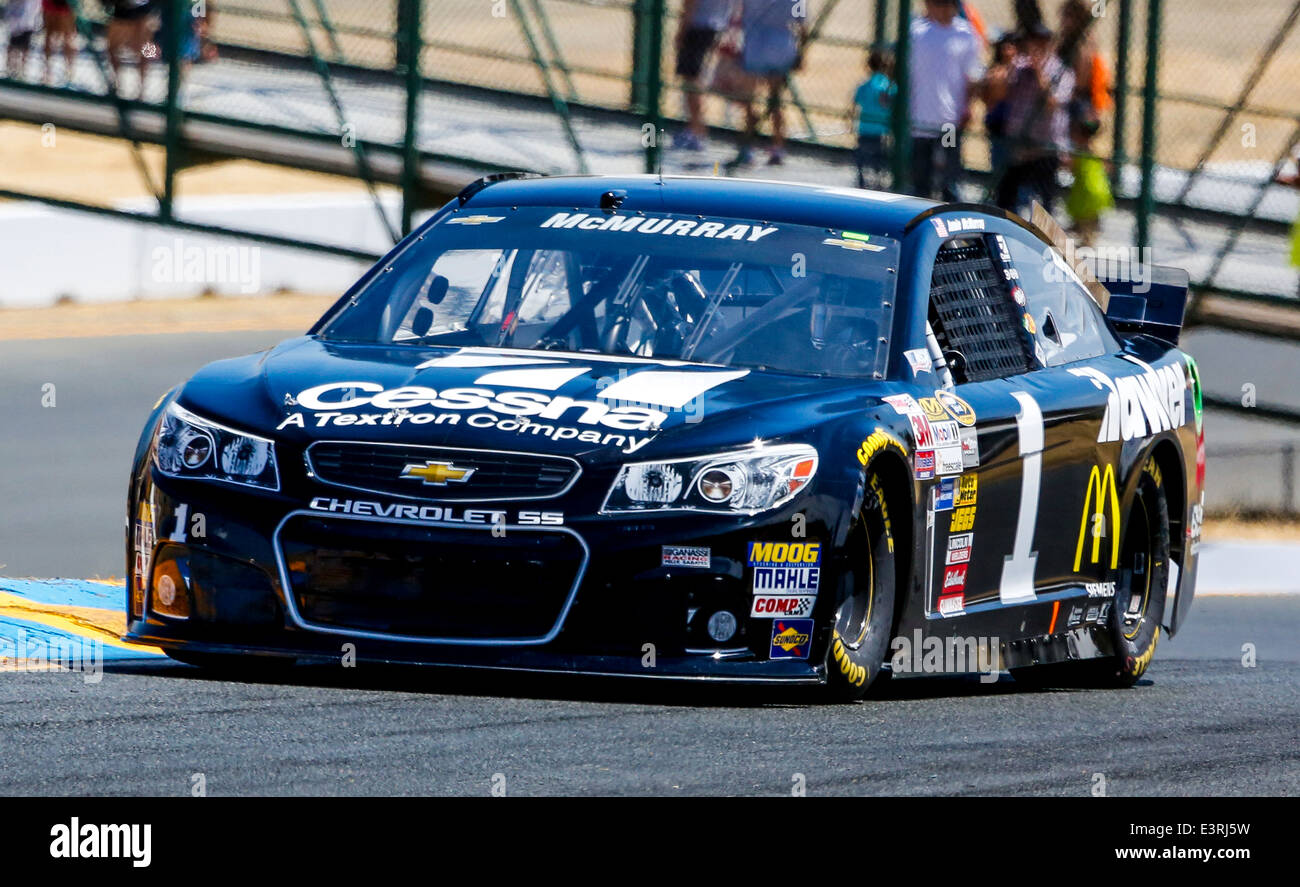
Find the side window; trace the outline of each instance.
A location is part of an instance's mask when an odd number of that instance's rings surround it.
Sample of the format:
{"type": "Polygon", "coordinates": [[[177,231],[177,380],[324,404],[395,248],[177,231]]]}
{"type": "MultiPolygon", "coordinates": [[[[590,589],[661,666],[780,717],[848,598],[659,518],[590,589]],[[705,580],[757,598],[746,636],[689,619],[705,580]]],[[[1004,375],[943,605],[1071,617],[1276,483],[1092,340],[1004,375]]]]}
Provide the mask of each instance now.
{"type": "Polygon", "coordinates": [[[1055,367],[1099,356],[1118,348],[1104,323],[1099,307],[1062,258],[1049,246],[1026,233],[1016,233],[1004,237],[1026,301],[1025,310],[1032,319],[1036,355],[1045,366],[1055,367]]]}
{"type": "Polygon", "coordinates": [[[935,258],[930,291],[929,322],[956,383],[985,381],[1024,373],[1036,366],[1027,336],[1023,333],[1020,312],[1011,297],[1009,284],[994,261],[984,235],[949,240],[940,247],[935,258]]]}

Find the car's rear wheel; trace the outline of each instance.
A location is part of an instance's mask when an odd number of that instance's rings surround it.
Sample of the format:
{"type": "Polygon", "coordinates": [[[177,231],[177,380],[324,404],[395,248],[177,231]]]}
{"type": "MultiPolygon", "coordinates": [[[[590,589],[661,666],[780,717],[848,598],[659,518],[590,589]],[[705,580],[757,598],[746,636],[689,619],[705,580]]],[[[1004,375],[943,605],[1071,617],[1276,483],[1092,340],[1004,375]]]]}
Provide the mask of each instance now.
{"type": "Polygon", "coordinates": [[[1040,686],[1130,687],[1139,680],[1149,666],[1159,641],[1161,617],[1168,583],[1171,542],[1168,503],[1160,467],[1154,459],[1148,459],[1142,470],[1136,495],[1122,530],[1123,538],[1116,581],[1116,590],[1106,627],[1114,654],[1104,658],[1064,664],[1012,670],[1016,680],[1040,686]]]}
{"type": "Polygon", "coordinates": [[[875,683],[882,679],[893,618],[895,579],[894,543],[887,518],[887,508],[878,476],[870,475],[862,513],[850,532],[845,548],[843,568],[838,570],[832,633],[826,661],[828,692],[835,701],[855,701],[864,698],[875,683]]]}
{"type": "Polygon", "coordinates": [[[166,655],[177,661],[215,673],[240,676],[273,675],[287,670],[296,663],[296,659],[291,657],[269,656],[253,656],[200,652],[188,650],[164,649],[166,655]]]}

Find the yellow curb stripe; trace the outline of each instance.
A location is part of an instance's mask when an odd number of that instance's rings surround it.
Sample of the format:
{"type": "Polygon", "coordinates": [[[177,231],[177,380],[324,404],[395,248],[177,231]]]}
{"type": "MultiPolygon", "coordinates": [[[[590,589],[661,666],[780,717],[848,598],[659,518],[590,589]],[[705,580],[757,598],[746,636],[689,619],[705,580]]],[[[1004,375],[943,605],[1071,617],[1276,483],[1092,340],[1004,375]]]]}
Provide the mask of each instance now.
{"type": "Polygon", "coordinates": [[[162,649],[151,646],[132,644],[120,639],[126,628],[125,614],[119,611],[87,607],[61,606],[34,602],[7,592],[0,591],[0,617],[6,616],[39,624],[66,632],[78,637],[93,639],[118,648],[137,652],[162,655],[162,649]]]}

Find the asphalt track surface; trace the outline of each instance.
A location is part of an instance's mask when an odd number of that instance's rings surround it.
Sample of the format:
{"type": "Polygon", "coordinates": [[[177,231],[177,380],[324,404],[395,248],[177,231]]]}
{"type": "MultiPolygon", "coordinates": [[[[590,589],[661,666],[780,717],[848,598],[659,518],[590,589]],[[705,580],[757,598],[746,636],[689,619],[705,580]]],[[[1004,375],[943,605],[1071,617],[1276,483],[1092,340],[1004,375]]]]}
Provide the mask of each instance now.
{"type": "Polygon", "coordinates": [[[271,682],[218,680],[182,664],[110,666],[97,685],[65,672],[0,674],[0,795],[188,795],[199,773],[209,795],[489,795],[498,773],[508,795],[789,795],[801,773],[809,795],[1090,795],[1100,773],[1110,795],[1300,795],[1300,658],[1290,630],[1300,614],[1300,597],[1212,598],[1199,602],[1186,635],[1161,645],[1147,677],[1131,690],[1026,691],[1007,676],[989,686],[974,679],[917,679],[892,681],[883,699],[856,705],[817,705],[805,692],[758,690],[623,680],[477,675],[424,669],[300,667],[271,682]],[[1258,665],[1243,667],[1240,648],[1255,643],[1258,665]]]}
{"type": "MultiPolygon", "coordinates": [[[[640,681],[463,673],[449,670],[314,666],[273,678],[229,680],[164,660],[107,665],[98,684],[63,671],[0,671],[0,795],[188,795],[199,773],[209,794],[390,794],[489,795],[498,773],[508,794],[789,794],[801,778],[809,794],[1015,794],[1088,796],[1102,774],[1108,795],[1300,795],[1300,644],[1300,595],[1203,597],[1179,637],[1163,642],[1145,679],[1130,691],[1035,691],[1004,675],[993,685],[970,679],[897,680],[878,699],[861,705],[824,705],[808,692],[640,681]],[[1255,654],[1254,668],[1242,663],[1246,644],[1255,654]]],[[[5,343],[0,362],[0,564],[0,576],[120,574],[121,511],[129,457],[144,416],[161,391],[209,360],[266,346],[283,335],[238,333],[5,343]],[[41,407],[42,384],[55,383],[56,406],[41,407]]]]}

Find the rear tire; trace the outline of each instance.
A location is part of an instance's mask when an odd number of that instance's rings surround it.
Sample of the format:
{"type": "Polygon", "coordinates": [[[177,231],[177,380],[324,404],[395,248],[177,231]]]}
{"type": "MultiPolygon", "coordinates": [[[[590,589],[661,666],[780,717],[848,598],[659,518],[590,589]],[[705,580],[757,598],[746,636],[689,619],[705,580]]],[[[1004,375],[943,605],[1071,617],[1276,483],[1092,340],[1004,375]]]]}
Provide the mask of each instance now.
{"type": "Polygon", "coordinates": [[[1035,687],[1125,688],[1135,685],[1149,666],[1159,641],[1161,620],[1168,582],[1171,544],[1168,504],[1160,468],[1153,458],[1149,458],[1142,469],[1135,498],[1124,525],[1115,594],[1105,628],[1115,654],[1099,659],[1014,669],[1012,673],[1016,681],[1035,687]]]}
{"type": "Polygon", "coordinates": [[[857,701],[866,697],[875,683],[882,680],[893,620],[896,565],[886,503],[878,476],[870,474],[863,510],[851,530],[845,547],[844,564],[836,573],[835,603],[831,638],[826,661],[828,695],[835,701],[857,701]]]}

